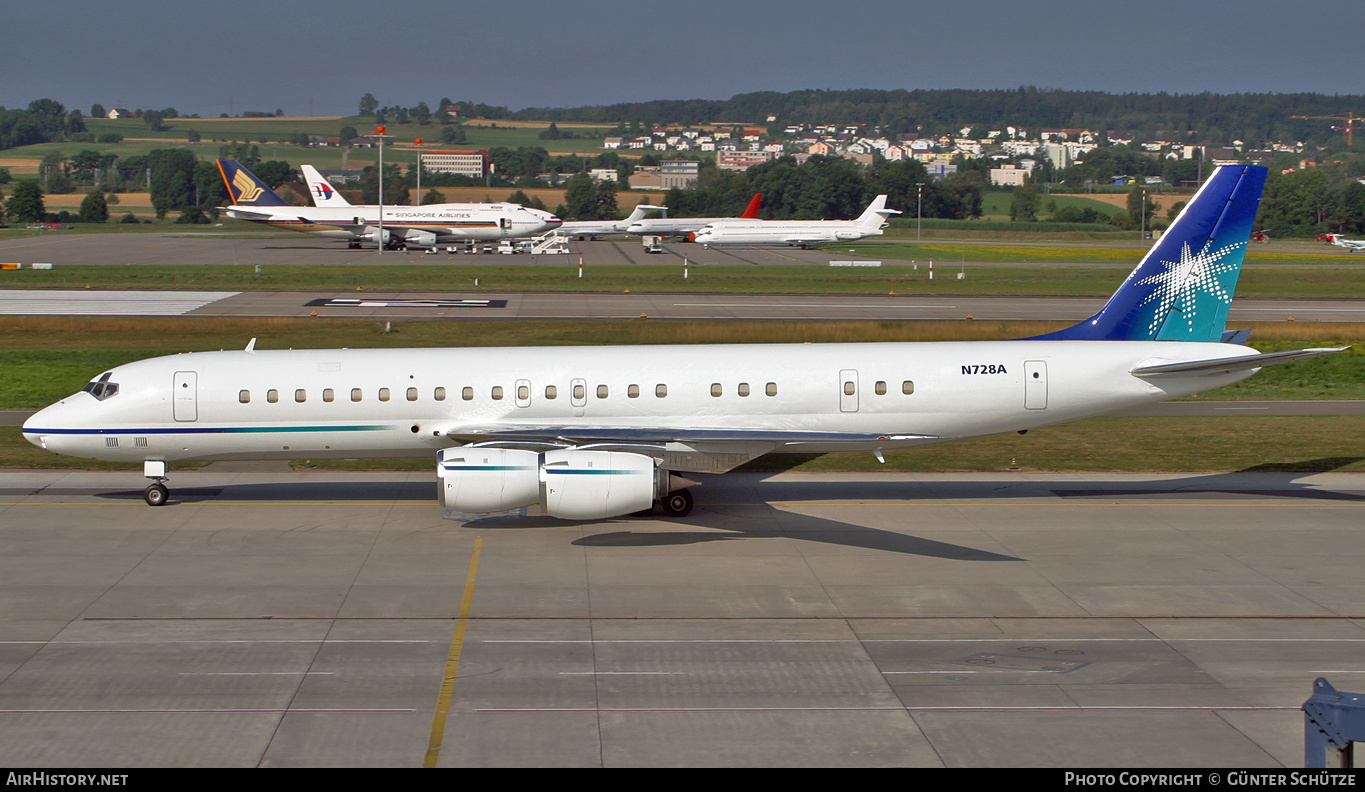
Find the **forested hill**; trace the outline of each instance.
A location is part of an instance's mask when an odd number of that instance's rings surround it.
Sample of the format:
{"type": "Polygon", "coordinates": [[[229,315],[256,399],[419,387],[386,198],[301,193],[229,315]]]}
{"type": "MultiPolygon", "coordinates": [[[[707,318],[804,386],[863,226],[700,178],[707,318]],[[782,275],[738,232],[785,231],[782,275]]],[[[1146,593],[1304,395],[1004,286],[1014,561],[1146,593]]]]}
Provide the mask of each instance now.
{"type": "Polygon", "coordinates": [[[1279,140],[1320,141],[1332,135],[1331,124],[1320,120],[1294,120],[1291,115],[1328,116],[1365,113],[1365,95],[1286,94],[1117,94],[1024,87],[1002,90],[816,90],[743,93],[726,100],[667,100],[564,109],[530,108],[508,114],[514,119],[664,125],[713,123],[764,124],[769,115],[777,115],[779,124],[870,124],[880,126],[885,134],[919,131],[939,135],[971,124],[997,129],[1007,125],[1029,128],[1083,128],[1132,134],[1146,140],[1166,136],[1184,142],[1226,145],[1237,139],[1252,142],[1279,140]]]}

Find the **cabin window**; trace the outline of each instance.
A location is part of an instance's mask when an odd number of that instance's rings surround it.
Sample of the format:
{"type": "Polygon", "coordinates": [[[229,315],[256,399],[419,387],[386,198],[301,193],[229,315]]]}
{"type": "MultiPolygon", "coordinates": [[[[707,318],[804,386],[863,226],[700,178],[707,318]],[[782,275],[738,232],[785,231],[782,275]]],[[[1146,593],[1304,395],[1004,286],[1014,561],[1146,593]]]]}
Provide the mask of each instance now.
{"type": "Polygon", "coordinates": [[[386,402],[390,400],[390,388],[380,388],[378,393],[378,397],[381,402],[386,402]]]}
{"type": "Polygon", "coordinates": [[[575,384],[573,387],[572,399],[581,400],[585,398],[585,387],[581,384],[575,384]]]}
{"type": "Polygon", "coordinates": [[[296,402],[302,403],[306,402],[306,390],[302,389],[296,389],[294,396],[296,402]]]}
{"type": "Polygon", "coordinates": [[[628,386],[627,393],[628,398],[638,398],[640,393],[639,385],[632,384],[628,386]]]}
{"type": "Polygon", "coordinates": [[[358,388],[353,388],[350,393],[350,397],[352,402],[360,402],[362,399],[362,389],[358,388]]]}
{"type": "Polygon", "coordinates": [[[556,386],[552,385],[548,385],[545,389],[545,398],[550,400],[557,398],[557,390],[556,386]]]}
{"type": "Polygon", "coordinates": [[[608,397],[608,386],[604,384],[597,386],[596,394],[598,399],[604,399],[608,397]]]}
{"type": "Polygon", "coordinates": [[[657,398],[663,398],[667,396],[667,388],[666,384],[658,384],[655,389],[655,393],[657,398]]]}
{"type": "Polygon", "coordinates": [[[530,390],[528,385],[519,385],[517,388],[517,399],[525,403],[530,397],[530,390]]]}
{"type": "Polygon", "coordinates": [[[713,383],[710,388],[710,392],[713,397],[718,397],[722,395],[723,389],[721,383],[713,383]]]}
{"type": "Polygon", "coordinates": [[[877,381],[874,386],[874,390],[877,395],[885,395],[887,391],[887,385],[885,381],[877,381]]]}
{"type": "Polygon", "coordinates": [[[443,387],[436,387],[434,390],[434,401],[444,401],[446,397],[446,389],[443,387]]]}
{"type": "Polygon", "coordinates": [[[768,382],[765,387],[765,392],[767,396],[772,397],[777,396],[777,385],[773,382],[768,382]]]}
{"type": "Polygon", "coordinates": [[[416,401],[418,398],[418,389],[414,387],[411,387],[406,390],[406,397],[408,401],[416,401]]]}
{"type": "Polygon", "coordinates": [[[746,397],[750,395],[750,387],[748,383],[740,383],[738,387],[738,395],[742,397],[746,397]]]}
{"type": "Polygon", "coordinates": [[[902,393],[906,395],[914,394],[914,383],[907,380],[902,382],[902,393]]]}
{"type": "Polygon", "coordinates": [[[278,390],[274,389],[269,389],[266,396],[268,403],[274,403],[278,402],[279,397],[278,390]]]}
{"type": "Polygon", "coordinates": [[[106,437],[106,447],[113,448],[119,447],[119,439],[116,437],[106,437]]]}
{"type": "Polygon", "coordinates": [[[334,389],[328,388],[323,390],[322,395],[322,400],[329,403],[334,401],[334,389]]]}
{"type": "Polygon", "coordinates": [[[239,393],[239,402],[245,404],[250,403],[250,390],[240,390],[239,393]]]}
{"type": "Polygon", "coordinates": [[[467,386],[462,389],[462,399],[466,401],[472,400],[474,395],[473,388],[467,386]]]}
{"type": "Polygon", "coordinates": [[[501,400],[503,397],[503,388],[500,386],[492,386],[491,397],[494,401],[501,400]]]}
{"type": "Polygon", "coordinates": [[[845,381],[843,387],[844,394],[850,396],[854,395],[856,391],[856,387],[854,381],[845,381]]]}

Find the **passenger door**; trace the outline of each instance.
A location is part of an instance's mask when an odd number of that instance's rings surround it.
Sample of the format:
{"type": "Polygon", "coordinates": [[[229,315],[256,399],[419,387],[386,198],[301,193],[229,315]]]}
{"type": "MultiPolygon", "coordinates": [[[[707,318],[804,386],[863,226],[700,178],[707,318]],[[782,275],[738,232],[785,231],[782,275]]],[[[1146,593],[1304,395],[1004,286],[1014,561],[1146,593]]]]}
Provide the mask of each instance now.
{"type": "Polygon", "coordinates": [[[840,385],[840,412],[857,412],[859,408],[858,399],[858,374],[856,370],[841,370],[839,379],[840,385]]]}
{"type": "Polygon", "coordinates": [[[182,371],[174,373],[173,388],[173,410],[174,420],[178,422],[191,422],[197,420],[197,372],[182,371]]]}

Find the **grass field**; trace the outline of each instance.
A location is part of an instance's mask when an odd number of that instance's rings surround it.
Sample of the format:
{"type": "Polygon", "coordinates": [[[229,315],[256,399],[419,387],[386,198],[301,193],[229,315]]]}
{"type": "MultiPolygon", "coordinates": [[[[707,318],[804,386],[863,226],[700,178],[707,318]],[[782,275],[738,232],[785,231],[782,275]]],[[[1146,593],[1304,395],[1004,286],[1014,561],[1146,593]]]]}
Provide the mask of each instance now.
{"type": "MultiPolygon", "coordinates": [[[[920,295],[1069,296],[1108,297],[1132,264],[1120,261],[1109,266],[1027,267],[967,266],[964,279],[957,279],[958,265],[952,260],[937,259],[935,279],[929,280],[928,255],[916,266],[908,264],[870,268],[836,268],[801,266],[739,266],[693,263],[685,279],[682,267],[587,266],[581,279],[571,257],[559,256],[554,264],[505,264],[505,257],[443,257],[444,264],[405,263],[378,265],[361,262],[358,253],[355,262],[321,266],[301,265],[263,266],[259,275],[251,264],[231,265],[59,266],[51,270],[7,270],[0,274],[0,287],[51,288],[278,290],[342,290],[457,291],[468,294],[512,291],[797,294],[893,294],[909,298],[920,295]]],[[[1267,267],[1244,270],[1237,290],[1240,297],[1315,299],[1365,298],[1365,267],[1305,269],[1267,267]]],[[[896,258],[879,249],[868,255],[896,258]]]]}

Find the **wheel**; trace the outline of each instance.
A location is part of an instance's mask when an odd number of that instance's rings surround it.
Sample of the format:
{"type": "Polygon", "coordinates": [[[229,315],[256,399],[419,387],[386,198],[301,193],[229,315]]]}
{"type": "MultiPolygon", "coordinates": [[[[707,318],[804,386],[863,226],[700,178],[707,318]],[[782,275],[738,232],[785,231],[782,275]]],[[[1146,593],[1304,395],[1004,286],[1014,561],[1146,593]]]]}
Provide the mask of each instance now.
{"type": "Polygon", "coordinates": [[[661,499],[662,508],[667,516],[678,518],[687,516],[693,508],[694,500],[688,489],[673,491],[661,499]]]}
{"type": "Polygon", "coordinates": [[[160,506],[164,504],[168,497],[168,490],[162,483],[154,483],[146,488],[144,492],[144,498],[148,505],[153,506],[160,506]]]}

